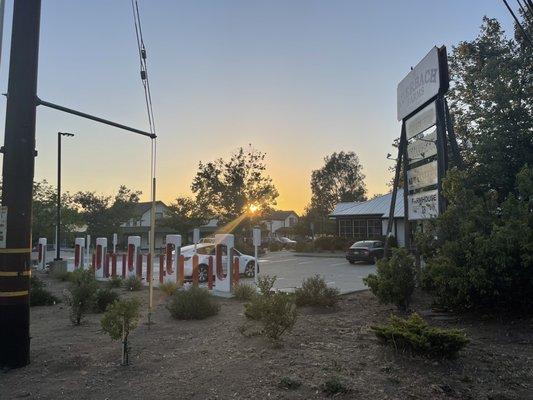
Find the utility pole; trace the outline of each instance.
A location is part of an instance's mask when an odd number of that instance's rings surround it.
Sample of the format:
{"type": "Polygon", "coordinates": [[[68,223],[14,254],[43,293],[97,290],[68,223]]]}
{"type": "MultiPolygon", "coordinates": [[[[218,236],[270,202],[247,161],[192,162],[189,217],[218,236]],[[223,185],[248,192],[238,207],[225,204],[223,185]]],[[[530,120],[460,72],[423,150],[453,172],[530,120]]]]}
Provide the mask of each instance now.
{"type": "Polygon", "coordinates": [[[72,137],[75,135],[74,134],[65,132],[58,132],[58,152],[57,175],[57,199],[56,222],[56,261],[62,260],[61,255],[60,249],[61,243],[61,136],[72,137]]]}
{"type": "Polygon", "coordinates": [[[9,78],[3,156],[3,176],[2,205],[7,207],[7,229],[6,246],[0,250],[0,366],[10,368],[19,368],[30,363],[29,306],[31,236],[32,194],[34,178],[36,99],[41,0],[14,1],[9,78]]]}

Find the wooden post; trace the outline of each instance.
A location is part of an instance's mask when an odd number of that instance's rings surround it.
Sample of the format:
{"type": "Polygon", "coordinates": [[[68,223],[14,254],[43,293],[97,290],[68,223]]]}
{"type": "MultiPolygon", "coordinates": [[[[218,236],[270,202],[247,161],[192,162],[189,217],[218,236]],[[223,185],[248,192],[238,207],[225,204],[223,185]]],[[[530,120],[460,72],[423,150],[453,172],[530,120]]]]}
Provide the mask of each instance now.
{"type": "Polygon", "coordinates": [[[136,276],[140,279],[142,280],[142,271],[143,257],[141,253],[140,252],[137,254],[136,267],[136,276]]]}
{"type": "Polygon", "coordinates": [[[159,282],[161,285],[164,281],[165,271],[165,255],[163,254],[162,253],[159,257],[159,282]]]}
{"type": "Polygon", "coordinates": [[[112,253],[111,258],[112,258],[111,265],[111,275],[114,279],[117,275],[117,255],[116,253],[112,253]]]}
{"type": "Polygon", "coordinates": [[[199,285],[199,280],[198,261],[199,259],[197,254],[194,254],[192,258],[192,276],[193,286],[198,287],[199,285]]]}
{"type": "Polygon", "coordinates": [[[208,261],[208,289],[211,290],[213,289],[213,257],[211,256],[209,256],[208,261]]]}
{"type": "Polygon", "coordinates": [[[127,255],[124,253],[122,256],[122,269],[121,274],[123,279],[125,279],[126,275],[127,265],[127,255]]]}
{"type": "Polygon", "coordinates": [[[177,282],[179,286],[183,285],[184,281],[184,256],[182,255],[180,255],[178,259],[178,265],[177,282]]]}

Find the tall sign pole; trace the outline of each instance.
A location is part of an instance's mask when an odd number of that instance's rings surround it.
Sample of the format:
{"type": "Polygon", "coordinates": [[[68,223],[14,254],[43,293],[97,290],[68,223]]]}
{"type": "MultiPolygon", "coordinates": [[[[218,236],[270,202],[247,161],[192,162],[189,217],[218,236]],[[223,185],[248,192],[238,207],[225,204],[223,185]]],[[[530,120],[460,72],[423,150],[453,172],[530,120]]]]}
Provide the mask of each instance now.
{"type": "Polygon", "coordinates": [[[9,368],[25,367],[30,361],[29,307],[31,232],[32,194],[34,174],[36,106],[39,36],[41,1],[37,0],[14,1],[10,64],[3,157],[2,205],[7,208],[7,235],[5,247],[0,249],[0,365],[9,368]]]}

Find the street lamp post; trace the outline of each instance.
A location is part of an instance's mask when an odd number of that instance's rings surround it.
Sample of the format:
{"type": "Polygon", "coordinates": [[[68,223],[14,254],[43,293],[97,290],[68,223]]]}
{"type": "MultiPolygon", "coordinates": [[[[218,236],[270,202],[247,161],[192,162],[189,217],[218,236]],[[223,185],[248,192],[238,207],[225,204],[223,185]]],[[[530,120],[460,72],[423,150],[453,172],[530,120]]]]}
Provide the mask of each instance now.
{"type": "Polygon", "coordinates": [[[75,135],[74,134],[65,132],[58,132],[58,153],[57,176],[57,198],[56,231],[56,256],[55,261],[62,260],[60,252],[61,230],[60,228],[61,216],[61,136],[72,137],[75,135]]]}

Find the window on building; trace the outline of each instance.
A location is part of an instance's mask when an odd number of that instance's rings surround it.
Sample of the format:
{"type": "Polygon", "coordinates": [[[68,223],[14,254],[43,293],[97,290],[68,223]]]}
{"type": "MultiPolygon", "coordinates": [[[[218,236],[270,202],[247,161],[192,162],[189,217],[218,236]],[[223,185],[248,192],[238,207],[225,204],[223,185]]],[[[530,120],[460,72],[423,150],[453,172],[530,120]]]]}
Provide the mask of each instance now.
{"type": "Polygon", "coordinates": [[[353,221],[353,234],[355,237],[366,238],[367,232],[367,221],[363,219],[357,219],[353,221]]]}
{"type": "Polygon", "coordinates": [[[293,227],[296,223],[296,221],[294,217],[290,217],[289,220],[289,227],[293,227]]]}
{"type": "Polygon", "coordinates": [[[368,237],[371,238],[377,238],[382,236],[382,223],[380,219],[369,219],[368,222],[368,237]]]}
{"type": "Polygon", "coordinates": [[[349,237],[353,236],[353,221],[349,219],[343,219],[339,220],[339,235],[342,236],[349,237]]]}

